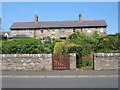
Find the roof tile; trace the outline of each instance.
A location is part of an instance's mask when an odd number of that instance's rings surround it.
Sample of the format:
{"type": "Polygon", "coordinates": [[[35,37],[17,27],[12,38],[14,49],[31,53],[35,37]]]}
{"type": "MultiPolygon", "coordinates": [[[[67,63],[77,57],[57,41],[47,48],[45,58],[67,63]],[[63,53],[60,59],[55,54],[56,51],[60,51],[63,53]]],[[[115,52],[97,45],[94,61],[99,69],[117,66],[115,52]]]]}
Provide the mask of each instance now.
{"type": "Polygon", "coordinates": [[[95,26],[93,27],[98,26],[107,26],[106,22],[104,21],[106,20],[84,20],[80,21],[55,21],[41,22],[36,23],[34,22],[19,22],[13,23],[10,29],[25,29],[29,28],[27,29],[38,28],[58,28],[65,27],[63,28],[68,27],[88,27],[95,26]]]}

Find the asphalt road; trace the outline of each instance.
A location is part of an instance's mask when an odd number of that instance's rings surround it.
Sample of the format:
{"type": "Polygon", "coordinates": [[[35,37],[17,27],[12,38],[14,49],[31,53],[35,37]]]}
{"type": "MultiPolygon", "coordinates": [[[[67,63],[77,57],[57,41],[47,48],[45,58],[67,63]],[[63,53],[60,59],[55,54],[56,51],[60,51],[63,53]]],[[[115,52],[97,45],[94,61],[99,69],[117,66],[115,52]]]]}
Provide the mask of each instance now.
{"type": "Polygon", "coordinates": [[[2,88],[118,88],[118,78],[116,77],[105,77],[97,78],[93,77],[95,78],[3,78],[2,83],[2,88]]]}

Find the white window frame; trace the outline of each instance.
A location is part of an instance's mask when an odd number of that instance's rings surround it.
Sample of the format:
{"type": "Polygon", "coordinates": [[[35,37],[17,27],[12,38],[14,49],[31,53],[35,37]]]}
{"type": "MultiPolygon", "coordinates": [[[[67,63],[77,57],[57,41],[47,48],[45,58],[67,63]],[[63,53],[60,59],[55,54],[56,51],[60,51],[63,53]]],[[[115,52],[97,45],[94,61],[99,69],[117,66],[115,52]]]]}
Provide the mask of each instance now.
{"type": "Polygon", "coordinates": [[[40,29],[40,30],[40,34],[44,34],[44,33],[44,29],[40,29]],[[41,32],[42,30],[43,30],[43,32],[41,32]]]}
{"type": "Polygon", "coordinates": [[[65,28],[61,28],[61,33],[64,33],[65,32],[65,28]]]}
{"type": "Polygon", "coordinates": [[[89,27],[87,30],[88,33],[91,33],[92,31],[91,27],[90,29],[89,27]]]}
{"type": "Polygon", "coordinates": [[[100,32],[103,33],[104,32],[104,28],[100,28],[100,32]]]}
{"type": "Polygon", "coordinates": [[[52,34],[55,34],[55,29],[52,29],[52,34]]]}

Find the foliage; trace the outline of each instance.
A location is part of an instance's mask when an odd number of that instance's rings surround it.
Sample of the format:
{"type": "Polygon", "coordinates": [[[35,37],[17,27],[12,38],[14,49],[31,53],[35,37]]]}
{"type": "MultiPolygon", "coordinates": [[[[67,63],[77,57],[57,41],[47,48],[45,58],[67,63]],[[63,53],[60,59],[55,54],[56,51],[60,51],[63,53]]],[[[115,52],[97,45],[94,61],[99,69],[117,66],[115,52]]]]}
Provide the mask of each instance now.
{"type": "Polygon", "coordinates": [[[51,39],[48,35],[47,37],[43,37],[44,43],[46,44],[50,44],[51,43],[51,39]]]}
{"type": "Polygon", "coordinates": [[[81,67],[81,70],[93,70],[93,66],[84,66],[86,67],[81,67]]]}
{"type": "Polygon", "coordinates": [[[64,42],[57,42],[55,45],[53,54],[62,54],[64,52],[65,44],[64,42]]]}
{"type": "Polygon", "coordinates": [[[88,65],[86,63],[90,62],[92,61],[88,61],[84,60],[86,62],[83,62],[83,58],[83,57],[88,55],[88,56],[94,53],[98,53],[100,52],[105,53],[116,52],[120,52],[120,44],[119,39],[120,35],[118,32],[116,35],[112,36],[109,35],[101,36],[96,32],[98,31],[95,31],[92,36],[86,36],[86,35],[82,33],[76,32],[68,36],[67,44],[68,44],[67,52],[70,53],[75,52],[77,55],[77,64],[78,66],[76,67],[80,67],[88,65]],[[73,44],[73,46],[72,47],[68,45],[70,45],[73,44]],[[74,49],[77,48],[78,46],[79,50],[74,49]]]}
{"type": "MultiPolygon", "coordinates": [[[[90,54],[93,52],[91,48],[90,41],[91,41],[89,37],[88,39],[88,35],[87,37],[85,34],[77,32],[76,32],[72,34],[68,37],[68,41],[71,43],[73,43],[80,47],[81,49],[82,56],[90,54]],[[76,37],[78,38],[70,38],[74,35],[78,36],[76,37]]],[[[81,51],[76,52],[78,53],[81,51]]]]}
{"type": "Polygon", "coordinates": [[[92,66],[93,64],[93,60],[86,60],[86,58],[82,57],[82,67],[88,66],[92,66]]]}
{"type": "Polygon", "coordinates": [[[44,53],[53,53],[55,44],[58,42],[62,42],[62,40],[58,39],[56,39],[52,41],[50,42],[52,43],[46,44],[43,45],[44,49],[44,53]]]}
{"type": "Polygon", "coordinates": [[[94,53],[98,53],[101,52],[103,53],[120,52],[120,33],[116,33],[115,35],[109,35],[101,36],[95,31],[92,36],[88,36],[83,33],[77,32],[75,32],[68,36],[67,40],[65,40],[57,39],[53,40],[49,37],[45,37],[43,38],[44,42],[44,44],[41,43],[41,40],[32,38],[20,39],[13,39],[9,41],[3,40],[2,42],[1,40],[0,47],[1,45],[0,49],[2,49],[2,53],[5,54],[12,54],[16,53],[21,54],[30,54],[47,53],[51,53],[55,54],[60,53],[76,53],[77,63],[77,67],[82,67],[83,69],[92,68],[92,65],[93,61],[91,60],[85,60],[85,58],[83,57],[91,55],[94,53]]]}
{"type": "Polygon", "coordinates": [[[119,47],[118,42],[119,44],[119,41],[117,37],[118,36],[109,36],[107,35],[102,37],[96,38],[97,43],[95,42],[93,42],[97,44],[93,46],[95,47],[93,47],[94,49],[95,54],[96,53],[101,52],[105,53],[114,52],[119,52],[118,47],[119,47]]]}
{"type": "Polygon", "coordinates": [[[44,51],[44,49],[40,40],[39,39],[29,38],[24,39],[20,38],[22,39],[14,39],[10,41],[3,41],[2,46],[2,53],[7,54],[12,54],[16,53],[21,54],[32,54],[43,53],[44,51]]]}

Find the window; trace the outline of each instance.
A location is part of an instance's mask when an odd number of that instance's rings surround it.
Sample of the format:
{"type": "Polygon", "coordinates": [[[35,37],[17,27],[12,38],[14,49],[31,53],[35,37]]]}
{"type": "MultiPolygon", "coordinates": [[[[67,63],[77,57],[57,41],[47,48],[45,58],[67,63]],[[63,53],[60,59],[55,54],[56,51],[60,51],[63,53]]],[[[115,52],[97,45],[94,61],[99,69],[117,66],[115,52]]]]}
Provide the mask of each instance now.
{"type": "Polygon", "coordinates": [[[60,39],[66,39],[66,37],[60,37],[60,39]]]}
{"type": "Polygon", "coordinates": [[[40,34],[43,34],[44,32],[44,30],[42,28],[40,31],[40,34]]]}
{"type": "Polygon", "coordinates": [[[61,33],[64,33],[65,31],[63,27],[61,30],[61,33]]]}
{"type": "Polygon", "coordinates": [[[54,39],[55,41],[55,37],[51,37],[53,41],[54,39]]]}
{"type": "Polygon", "coordinates": [[[104,32],[104,29],[102,28],[100,28],[100,32],[104,32]]]}
{"type": "Polygon", "coordinates": [[[28,35],[30,33],[28,28],[27,30],[26,28],[25,33],[25,35],[28,35]]]}
{"type": "Polygon", "coordinates": [[[14,34],[18,33],[17,32],[17,30],[14,30],[14,34]]]}
{"type": "Polygon", "coordinates": [[[55,34],[55,29],[52,29],[52,34],[55,34]]]}
{"type": "Polygon", "coordinates": [[[91,28],[88,28],[87,32],[90,33],[92,32],[91,28]]]}
{"type": "Polygon", "coordinates": [[[75,28],[73,28],[73,32],[75,32],[75,28]]]}

